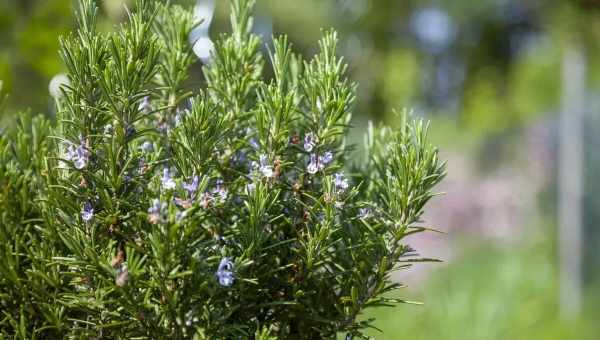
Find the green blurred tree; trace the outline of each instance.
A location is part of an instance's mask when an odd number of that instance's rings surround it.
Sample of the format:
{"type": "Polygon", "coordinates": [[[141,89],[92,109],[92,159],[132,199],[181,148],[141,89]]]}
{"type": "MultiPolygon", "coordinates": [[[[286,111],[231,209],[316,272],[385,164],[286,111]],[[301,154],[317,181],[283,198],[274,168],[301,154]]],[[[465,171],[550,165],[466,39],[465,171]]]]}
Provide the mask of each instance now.
{"type": "Polygon", "coordinates": [[[58,36],[66,33],[72,28],[73,22],[71,14],[71,0],[22,0],[18,1],[2,0],[0,4],[0,78],[4,83],[6,92],[10,94],[7,105],[8,118],[12,120],[13,108],[18,107],[24,108],[28,107],[38,112],[46,112],[49,106],[48,85],[51,78],[61,70],[61,63],[57,53],[58,47],[58,36]]]}

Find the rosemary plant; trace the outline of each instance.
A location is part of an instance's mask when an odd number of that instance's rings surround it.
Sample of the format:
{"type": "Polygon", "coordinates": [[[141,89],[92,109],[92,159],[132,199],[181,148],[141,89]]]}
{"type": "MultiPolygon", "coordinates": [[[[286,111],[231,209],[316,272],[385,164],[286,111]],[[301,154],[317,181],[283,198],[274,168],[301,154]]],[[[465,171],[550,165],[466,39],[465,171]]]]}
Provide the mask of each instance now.
{"type": "Polygon", "coordinates": [[[428,230],[419,220],[436,184],[444,177],[445,167],[427,140],[427,124],[400,113],[398,129],[369,127],[365,140],[365,161],[351,163],[351,148],[346,142],[356,86],[345,77],[346,65],[336,54],[337,33],[327,30],[319,43],[320,51],[309,61],[294,53],[285,35],[274,39],[268,55],[262,56],[260,39],[252,32],[253,0],[232,0],[231,33],[219,36],[209,63],[203,67],[206,86],[193,89],[187,78],[196,59],[187,39],[197,23],[190,11],[175,5],[139,0],[127,23],[111,34],[96,31],[97,10],[92,0],[80,0],[78,31],[62,39],[60,54],[69,73],[57,100],[57,122],[23,114],[15,131],[0,137],[0,338],[232,339],[315,339],[336,337],[363,338],[362,331],[374,322],[360,317],[364,309],[404,302],[385,297],[401,285],[390,279],[390,273],[422,260],[406,242],[406,236],[428,230]],[[274,76],[264,78],[266,64],[274,76]]]}

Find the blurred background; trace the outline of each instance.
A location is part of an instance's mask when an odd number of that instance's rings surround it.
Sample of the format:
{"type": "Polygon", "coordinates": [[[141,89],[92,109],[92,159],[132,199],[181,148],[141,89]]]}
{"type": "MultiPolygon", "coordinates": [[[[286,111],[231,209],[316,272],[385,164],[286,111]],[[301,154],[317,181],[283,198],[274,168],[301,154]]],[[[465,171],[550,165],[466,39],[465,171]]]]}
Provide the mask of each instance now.
{"type": "MultiPolygon", "coordinates": [[[[351,139],[360,144],[362,127],[370,120],[395,125],[393,109],[412,108],[415,114],[432,120],[431,137],[448,163],[448,177],[438,189],[446,194],[432,201],[424,221],[447,233],[421,235],[409,241],[423,256],[444,259],[442,264],[423,264],[395,276],[409,287],[396,294],[406,299],[422,301],[424,305],[375,310],[364,316],[379,318],[375,325],[385,332],[371,331],[376,339],[600,339],[600,196],[594,194],[600,183],[594,179],[600,168],[600,1],[596,0],[301,0],[258,0],[255,29],[269,45],[271,34],[287,33],[298,52],[307,57],[314,55],[322,28],[334,28],[340,32],[340,50],[350,65],[350,77],[360,83],[351,139]]],[[[22,110],[52,114],[48,82],[64,69],[58,56],[58,37],[74,29],[73,0],[0,0],[0,80],[7,97],[0,125],[9,129],[15,112],[22,110]]],[[[215,16],[210,29],[211,38],[228,29],[228,0],[201,0],[205,13],[215,16]]],[[[97,0],[102,9],[102,29],[109,30],[125,19],[124,0],[97,0]]],[[[195,0],[178,0],[191,7],[195,0]]],[[[201,71],[198,64],[194,71],[198,78],[201,71]]]]}

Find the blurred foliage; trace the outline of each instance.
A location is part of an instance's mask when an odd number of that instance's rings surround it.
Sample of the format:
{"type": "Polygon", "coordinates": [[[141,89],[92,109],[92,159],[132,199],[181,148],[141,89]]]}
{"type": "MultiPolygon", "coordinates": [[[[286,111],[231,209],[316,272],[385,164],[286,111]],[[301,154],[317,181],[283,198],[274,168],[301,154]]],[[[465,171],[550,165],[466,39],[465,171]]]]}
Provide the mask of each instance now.
{"type": "Polygon", "coordinates": [[[14,111],[14,107],[25,108],[31,108],[35,111],[46,112],[49,103],[48,94],[48,81],[61,70],[61,63],[57,53],[58,47],[58,36],[67,33],[72,26],[71,7],[71,0],[21,0],[17,1],[9,0],[0,0],[0,78],[4,83],[6,92],[10,94],[7,105],[9,113],[14,111]]]}
{"type": "Polygon", "coordinates": [[[432,119],[455,120],[457,128],[439,132],[459,142],[486,139],[526,125],[541,115],[558,111],[560,95],[560,71],[562,50],[566,42],[575,37],[582,40],[589,56],[590,85],[598,88],[600,67],[597,48],[594,43],[600,36],[597,1],[477,1],[434,2],[423,0],[399,1],[387,0],[365,1],[360,0],[316,1],[305,1],[300,5],[290,0],[262,1],[262,11],[271,16],[266,24],[272,26],[272,31],[289,31],[291,39],[304,53],[310,53],[315,48],[309,44],[319,33],[318,28],[334,26],[348,37],[344,45],[354,78],[360,81],[358,113],[374,118],[393,121],[392,109],[400,107],[415,107],[420,114],[432,113],[432,119]],[[450,18],[451,41],[445,49],[433,53],[419,41],[411,27],[417,12],[431,8],[439,10],[450,18]]]}
{"type": "MultiPolygon", "coordinates": [[[[268,38],[273,33],[288,32],[295,49],[306,55],[312,55],[318,47],[314,44],[324,28],[335,27],[345,38],[341,47],[350,64],[351,77],[360,83],[356,120],[359,125],[368,117],[394,124],[393,109],[412,107],[422,114],[429,114],[435,119],[456,121],[456,128],[439,132],[459,139],[455,142],[474,141],[501,135],[507,130],[521,127],[542,114],[557,111],[560,95],[560,62],[563,45],[575,37],[583,41],[588,54],[590,83],[594,88],[600,86],[599,49],[594,43],[600,36],[600,24],[597,1],[545,1],[531,0],[434,2],[426,0],[395,1],[391,0],[345,0],[327,1],[259,0],[255,30],[268,38]],[[416,14],[432,8],[447,17],[448,42],[441,48],[433,50],[421,41],[415,31],[416,14]]],[[[0,0],[0,76],[9,95],[8,111],[13,112],[15,108],[29,107],[38,112],[48,112],[47,85],[51,77],[62,70],[56,51],[58,47],[57,37],[72,28],[71,0],[24,0],[20,1],[0,0]]],[[[104,20],[100,25],[108,29],[124,18],[127,0],[102,0],[104,20]]],[[[210,32],[214,37],[225,30],[229,15],[226,1],[217,1],[216,18],[210,32]]],[[[194,0],[177,0],[181,4],[192,5],[194,0]]]]}
{"type": "Polygon", "coordinates": [[[539,242],[526,241],[514,247],[501,247],[496,244],[478,244],[441,270],[437,268],[420,293],[425,305],[415,308],[381,309],[368,316],[377,318],[376,326],[384,332],[371,331],[371,335],[378,339],[396,339],[400,329],[403,338],[426,340],[430,339],[461,340],[531,339],[550,340],[556,339],[593,340],[600,334],[600,325],[594,319],[599,307],[598,300],[590,296],[582,319],[567,321],[559,319],[557,296],[557,275],[554,245],[554,240],[538,234],[526,238],[544,240],[539,242]]]}

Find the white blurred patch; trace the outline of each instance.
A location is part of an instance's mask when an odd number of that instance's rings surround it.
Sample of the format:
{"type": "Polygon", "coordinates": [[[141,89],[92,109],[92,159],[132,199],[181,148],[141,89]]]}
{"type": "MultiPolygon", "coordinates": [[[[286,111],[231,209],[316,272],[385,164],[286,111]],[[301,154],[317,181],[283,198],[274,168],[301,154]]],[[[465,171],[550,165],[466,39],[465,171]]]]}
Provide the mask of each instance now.
{"type": "Polygon", "coordinates": [[[189,40],[193,47],[194,52],[204,65],[210,63],[214,49],[214,45],[209,36],[209,29],[214,15],[215,7],[215,0],[198,0],[194,9],[194,18],[201,23],[189,33],[189,40]]]}
{"type": "Polygon", "coordinates": [[[212,58],[213,53],[214,49],[214,44],[209,37],[201,37],[195,42],[193,46],[193,50],[197,57],[200,59],[203,64],[209,64],[212,58]]]}
{"type": "Polygon", "coordinates": [[[63,94],[60,88],[64,85],[68,85],[71,83],[66,75],[61,73],[53,77],[49,84],[49,91],[51,96],[56,99],[60,98],[63,94]]]}
{"type": "Polygon", "coordinates": [[[433,53],[437,53],[448,47],[454,39],[456,35],[456,28],[452,19],[448,14],[448,13],[438,8],[432,7],[419,10],[413,14],[410,20],[410,27],[413,32],[426,49],[433,53]]]}

